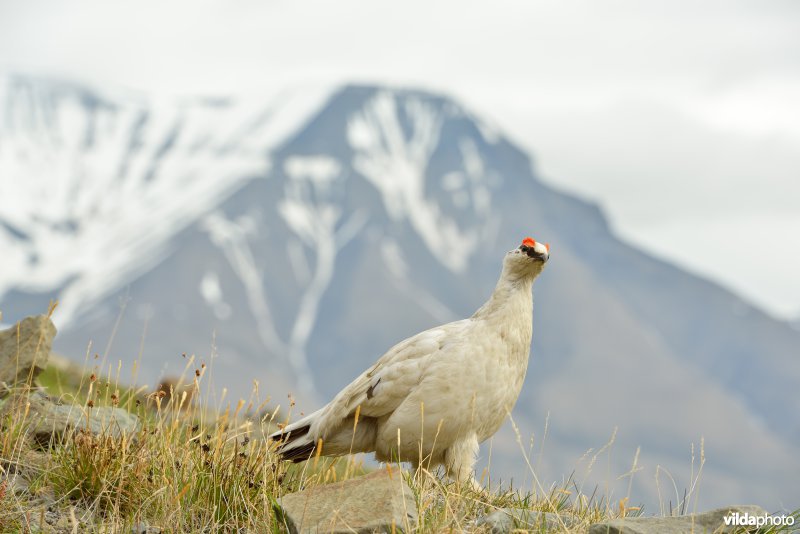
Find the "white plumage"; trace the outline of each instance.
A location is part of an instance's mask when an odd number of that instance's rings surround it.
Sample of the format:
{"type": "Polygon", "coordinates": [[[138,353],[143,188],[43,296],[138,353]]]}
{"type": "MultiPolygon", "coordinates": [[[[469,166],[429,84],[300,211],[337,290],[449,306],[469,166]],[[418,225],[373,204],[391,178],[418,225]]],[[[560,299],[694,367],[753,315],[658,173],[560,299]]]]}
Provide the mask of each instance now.
{"type": "Polygon", "coordinates": [[[377,460],[411,462],[414,467],[444,465],[448,476],[462,482],[475,482],[473,471],[479,444],[497,431],[517,400],[527,368],[532,334],[532,284],[549,258],[549,246],[526,237],[521,246],[505,254],[501,276],[489,300],[469,318],[426,330],[395,345],[321,409],[269,436],[281,442],[278,451],[284,459],[297,462],[309,459],[322,439],[321,455],[336,456],[360,452],[374,452],[377,460]]]}

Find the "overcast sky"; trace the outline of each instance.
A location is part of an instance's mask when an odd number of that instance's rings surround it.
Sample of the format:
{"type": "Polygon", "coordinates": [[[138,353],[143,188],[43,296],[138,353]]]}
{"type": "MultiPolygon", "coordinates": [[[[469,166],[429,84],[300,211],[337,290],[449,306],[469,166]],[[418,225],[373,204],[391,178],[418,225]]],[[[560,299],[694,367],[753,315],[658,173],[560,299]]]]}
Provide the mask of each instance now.
{"type": "Polygon", "coordinates": [[[374,1],[169,0],[137,2],[0,0],[0,71],[50,75],[171,95],[252,93],[304,82],[353,81],[386,82],[447,92],[500,126],[514,141],[533,151],[540,174],[550,183],[596,201],[604,207],[618,233],[653,252],[726,285],[779,317],[800,317],[800,93],[800,1],[599,1],[518,1],[412,0],[390,4],[374,1]]]}

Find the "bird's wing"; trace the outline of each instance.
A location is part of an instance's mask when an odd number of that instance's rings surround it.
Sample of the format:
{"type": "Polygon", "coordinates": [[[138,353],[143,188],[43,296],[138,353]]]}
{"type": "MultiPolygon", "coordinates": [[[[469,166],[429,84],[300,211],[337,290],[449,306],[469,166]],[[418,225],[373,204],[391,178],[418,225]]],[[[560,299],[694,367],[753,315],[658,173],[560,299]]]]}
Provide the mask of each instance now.
{"type": "Polygon", "coordinates": [[[373,366],[363,373],[336,395],[333,400],[320,411],[320,415],[311,426],[312,435],[323,436],[337,427],[360,407],[360,417],[380,417],[392,413],[421,381],[426,369],[448,343],[448,339],[459,338],[461,332],[469,325],[469,318],[424,331],[397,344],[384,354],[373,366]]]}

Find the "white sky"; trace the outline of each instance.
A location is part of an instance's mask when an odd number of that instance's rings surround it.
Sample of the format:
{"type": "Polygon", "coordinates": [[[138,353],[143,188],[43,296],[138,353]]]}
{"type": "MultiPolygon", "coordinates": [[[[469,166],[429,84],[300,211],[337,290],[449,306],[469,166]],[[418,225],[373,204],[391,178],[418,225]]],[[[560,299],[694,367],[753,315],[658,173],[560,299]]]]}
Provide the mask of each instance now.
{"type": "Polygon", "coordinates": [[[601,203],[620,235],[695,272],[714,278],[780,317],[800,316],[800,103],[800,1],[783,1],[501,0],[482,2],[463,0],[349,1],[187,0],[119,2],[83,1],[0,0],[0,71],[42,74],[167,94],[248,94],[302,82],[352,81],[383,82],[421,87],[449,93],[497,124],[516,141],[534,153],[540,173],[550,183],[601,203]]]}

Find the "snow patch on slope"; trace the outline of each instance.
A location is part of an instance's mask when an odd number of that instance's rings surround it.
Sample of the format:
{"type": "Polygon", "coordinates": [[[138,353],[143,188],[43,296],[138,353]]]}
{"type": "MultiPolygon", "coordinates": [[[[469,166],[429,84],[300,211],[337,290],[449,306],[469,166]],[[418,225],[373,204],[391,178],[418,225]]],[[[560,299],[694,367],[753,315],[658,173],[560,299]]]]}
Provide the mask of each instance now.
{"type": "Polygon", "coordinates": [[[338,160],[331,157],[319,155],[320,156],[306,156],[302,157],[296,156],[289,157],[284,163],[284,171],[290,177],[296,180],[301,180],[305,179],[311,181],[316,188],[326,189],[330,186],[332,182],[341,173],[341,166],[338,160]]]}
{"type": "Polygon", "coordinates": [[[310,277],[308,283],[304,285],[299,305],[287,344],[290,363],[295,371],[301,391],[313,394],[314,386],[306,352],[306,346],[318,318],[320,303],[333,278],[337,257],[342,248],[359,232],[366,222],[366,216],[357,211],[345,217],[334,188],[335,184],[342,185],[341,166],[335,159],[325,155],[306,157],[291,157],[284,163],[284,170],[291,179],[286,182],[284,196],[278,206],[280,215],[305,249],[293,244],[294,250],[290,249],[290,262],[302,266],[303,277],[310,277]],[[307,256],[313,258],[310,265],[306,261],[307,256]]]}
{"type": "Polygon", "coordinates": [[[201,219],[202,228],[207,232],[212,243],[222,250],[232,269],[245,288],[250,310],[256,321],[260,338],[264,346],[274,354],[280,354],[285,351],[285,345],[281,340],[277,330],[265,291],[262,276],[262,270],[257,263],[251,246],[249,237],[257,234],[258,230],[252,218],[245,217],[234,220],[228,218],[220,211],[215,211],[201,219]]]}
{"type": "Polygon", "coordinates": [[[348,140],[355,153],[353,167],[360,173],[380,192],[389,216],[395,220],[407,220],[439,261],[454,272],[461,272],[466,268],[469,258],[476,248],[478,240],[474,233],[460,228],[457,222],[442,213],[437,203],[425,196],[426,171],[430,157],[438,145],[443,117],[435,108],[421,99],[412,97],[405,97],[400,110],[394,93],[383,91],[378,93],[350,118],[347,130],[348,140]],[[401,121],[401,112],[407,119],[411,127],[405,128],[401,121]]]}
{"type": "Polygon", "coordinates": [[[59,327],[66,327],[79,312],[157,263],[168,252],[170,239],[252,178],[265,175],[270,166],[268,154],[309,119],[331,94],[331,89],[300,90],[283,94],[265,106],[263,101],[212,102],[208,101],[170,102],[95,93],[66,84],[10,78],[0,81],[2,104],[0,129],[0,248],[5,254],[0,266],[0,299],[12,288],[38,293],[61,288],[61,303],[54,318],[59,327]]]}
{"type": "Polygon", "coordinates": [[[384,263],[387,267],[389,272],[397,279],[404,279],[407,277],[408,269],[407,263],[400,247],[395,240],[389,239],[383,239],[380,244],[381,253],[384,263]]]}
{"type": "Polygon", "coordinates": [[[232,312],[231,306],[223,300],[223,294],[217,273],[213,271],[207,271],[201,280],[199,290],[201,295],[206,303],[213,311],[216,317],[221,320],[225,320],[229,318],[232,312]]]}

